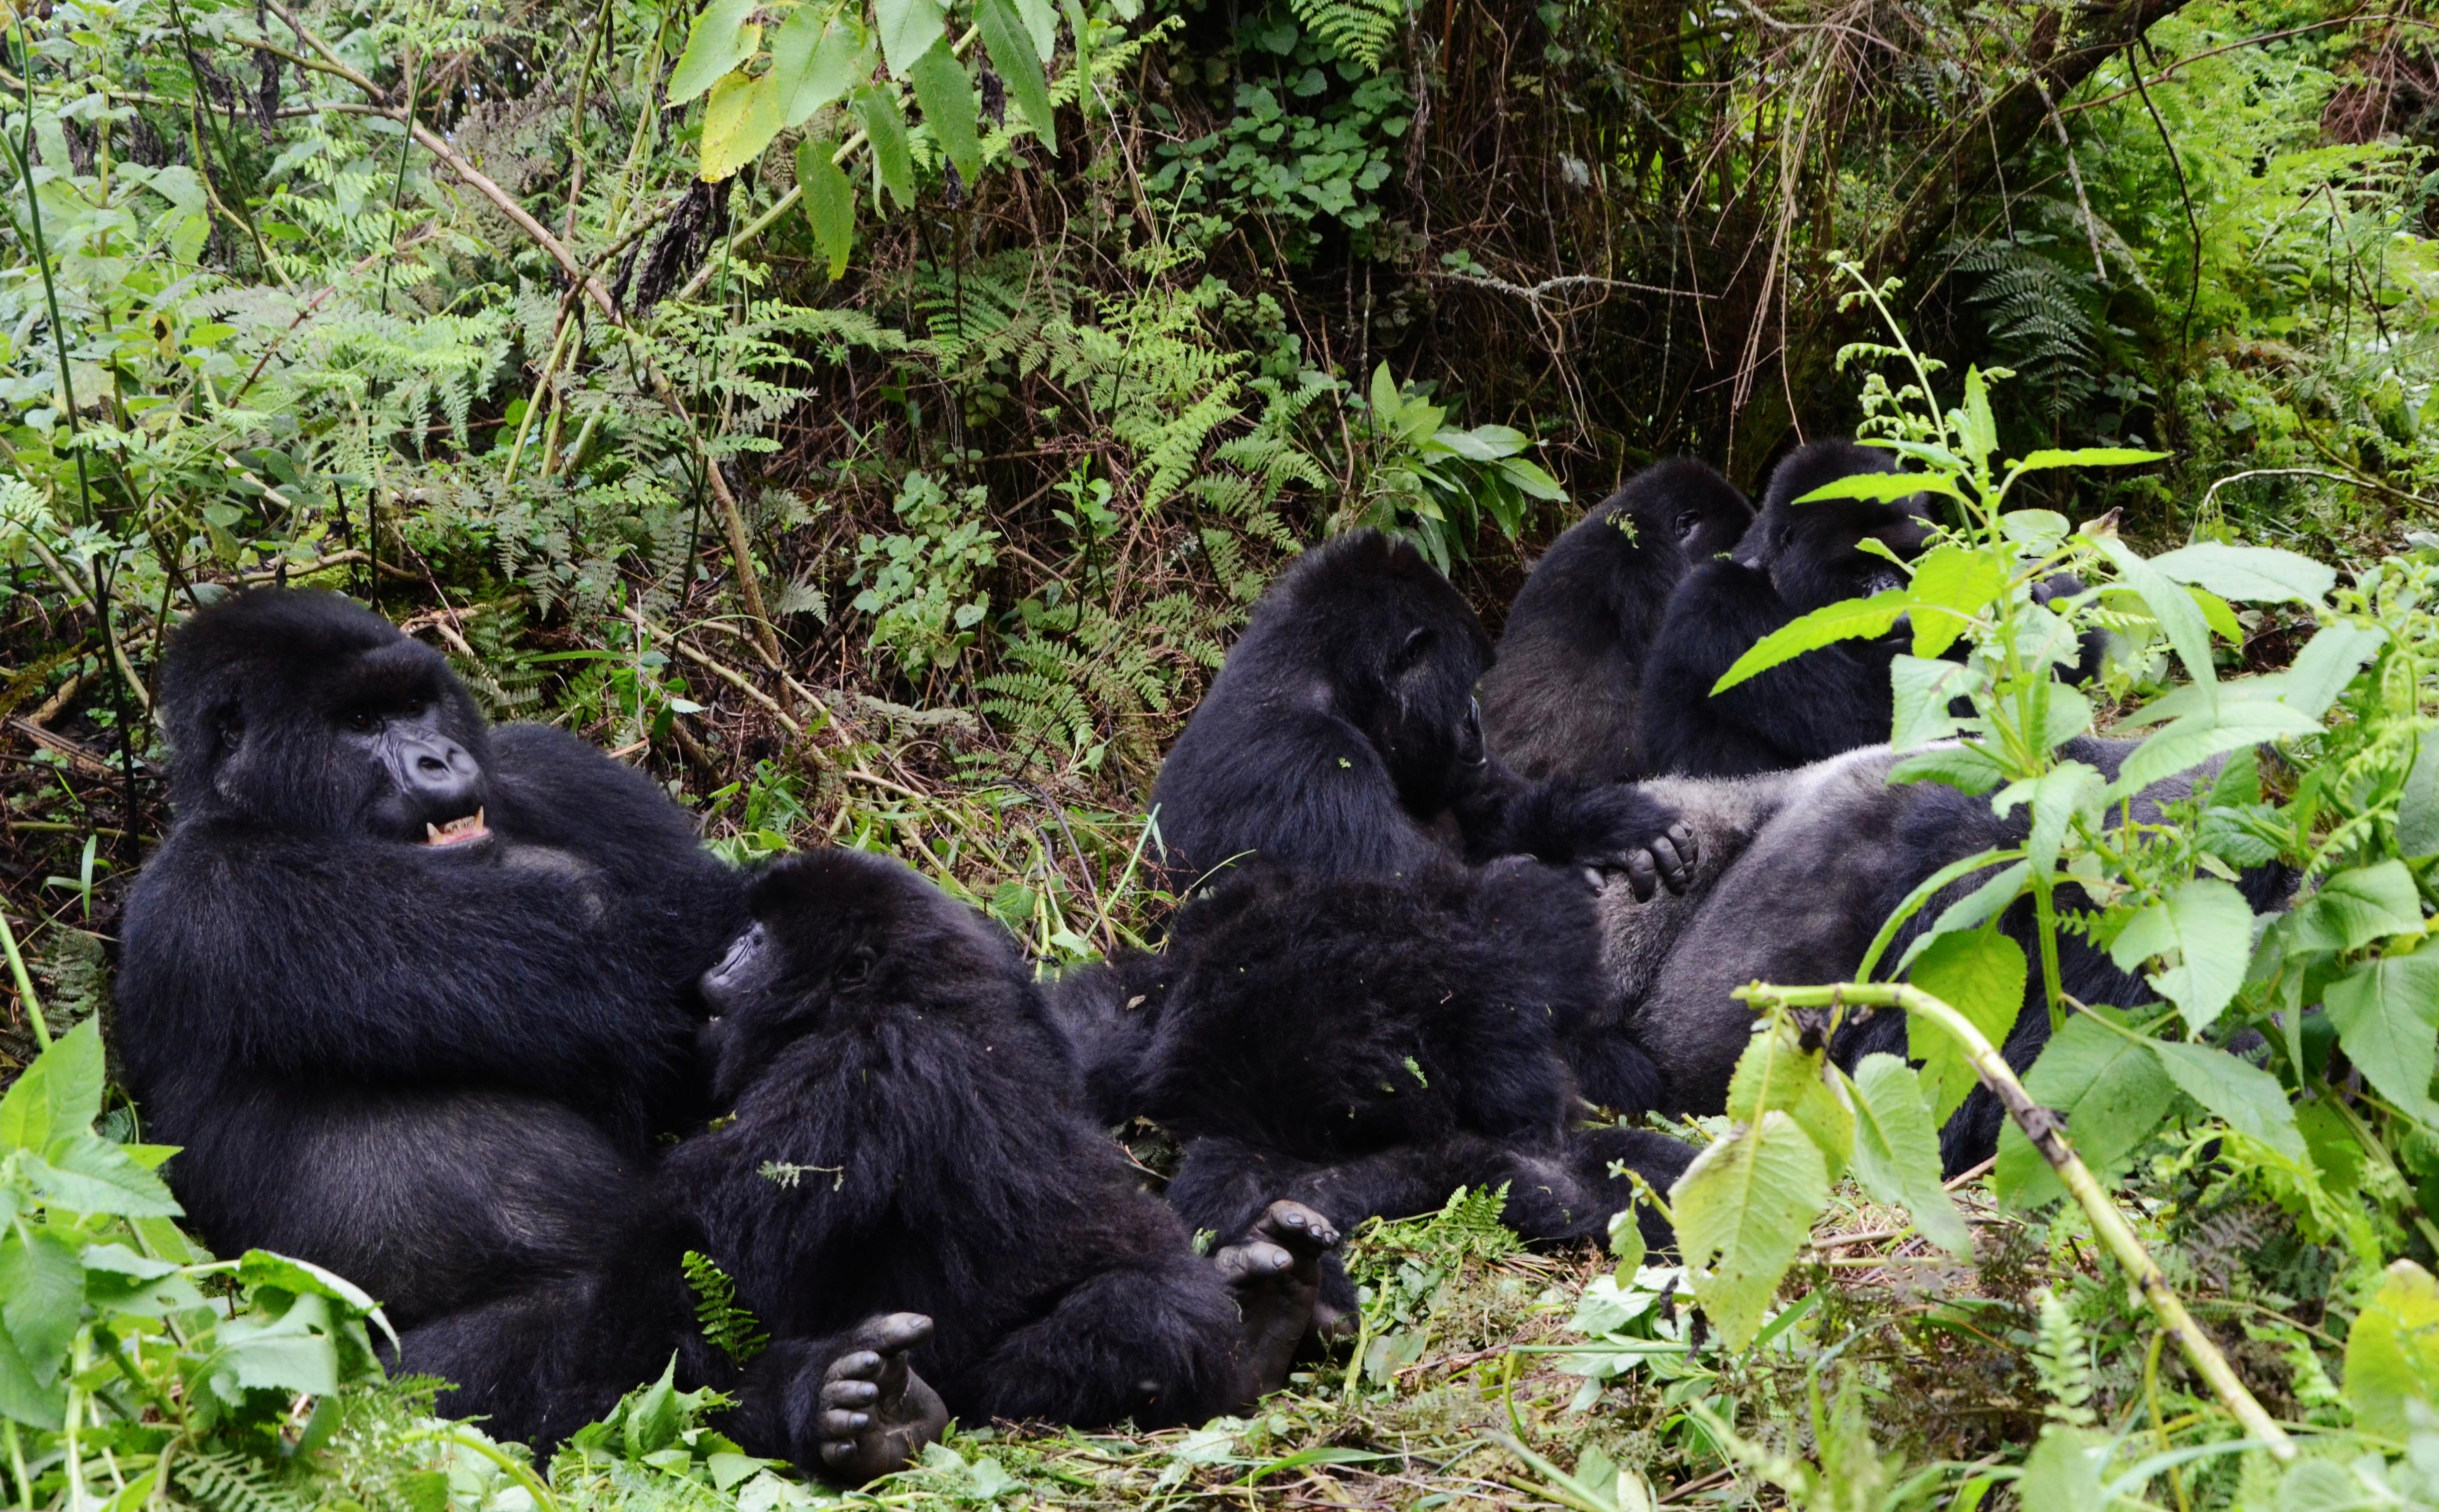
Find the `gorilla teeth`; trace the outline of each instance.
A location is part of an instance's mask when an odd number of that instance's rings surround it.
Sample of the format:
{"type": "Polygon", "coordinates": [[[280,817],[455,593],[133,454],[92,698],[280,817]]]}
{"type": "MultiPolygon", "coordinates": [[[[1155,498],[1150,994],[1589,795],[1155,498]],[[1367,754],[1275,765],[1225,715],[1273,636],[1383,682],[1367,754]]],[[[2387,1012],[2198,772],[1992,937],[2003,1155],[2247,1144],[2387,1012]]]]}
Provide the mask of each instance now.
{"type": "Polygon", "coordinates": [[[479,808],[474,813],[451,821],[445,826],[427,823],[427,844],[436,845],[462,844],[485,837],[490,833],[486,827],[484,810],[479,808]]]}

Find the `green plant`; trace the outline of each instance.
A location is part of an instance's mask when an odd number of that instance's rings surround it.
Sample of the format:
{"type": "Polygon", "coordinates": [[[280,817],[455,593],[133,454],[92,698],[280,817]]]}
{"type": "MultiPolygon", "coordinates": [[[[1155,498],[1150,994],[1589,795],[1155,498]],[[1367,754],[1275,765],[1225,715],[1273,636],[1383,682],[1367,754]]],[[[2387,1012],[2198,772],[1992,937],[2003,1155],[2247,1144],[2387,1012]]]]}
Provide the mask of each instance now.
{"type": "Polygon", "coordinates": [[[1363,490],[1345,504],[1331,523],[1338,529],[1364,524],[1408,535],[1443,572],[1469,553],[1470,543],[1487,522],[1509,539],[1517,538],[1533,500],[1562,502],[1567,496],[1549,473],[1522,454],[1534,445],[1530,437],[1507,426],[1488,424],[1464,430],[1444,424],[1448,411],[1410,386],[1398,385],[1384,362],[1373,373],[1367,401],[1362,406],[1363,490]]]}
{"type": "Polygon", "coordinates": [[[988,607],[988,595],[976,591],[975,578],[997,560],[994,545],[1002,537],[983,524],[987,491],[976,486],[952,494],[920,470],[908,472],[894,507],[904,532],[884,537],[866,535],[858,540],[854,583],[865,584],[853,601],[853,608],[872,617],[871,647],[893,654],[910,679],[951,665],[975,641],[988,607]]]}

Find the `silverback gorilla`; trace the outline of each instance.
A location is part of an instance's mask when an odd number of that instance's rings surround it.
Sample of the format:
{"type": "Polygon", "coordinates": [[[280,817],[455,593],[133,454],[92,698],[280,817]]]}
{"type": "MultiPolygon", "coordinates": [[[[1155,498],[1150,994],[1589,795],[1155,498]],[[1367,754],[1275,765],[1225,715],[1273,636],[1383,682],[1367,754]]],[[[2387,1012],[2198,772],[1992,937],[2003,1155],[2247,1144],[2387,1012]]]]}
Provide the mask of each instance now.
{"type": "Polygon", "coordinates": [[[703,982],[714,1005],[718,1091],[735,1119],[673,1151],[664,1175],[759,1319],[784,1336],[828,1334],[870,1312],[906,1307],[939,1319],[911,1361],[964,1421],[1037,1418],[1080,1426],[1180,1424],[1238,1410],[1279,1384],[1311,1319],[1321,1259],[1338,1236],[1324,1216],[1291,1202],[1264,1203],[1229,1229],[1213,1257],[1197,1255],[1179,1216],[1139,1185],[1121,1150],[1077,1111],[1073,1069],[1015,940],[894,860],[833,849],[783,861],[753,885],[755,923],[703,982]]]}
{"type": "MultiPolygon", "coordinates": [[[[177,823],[142,872],[126,914],[116,1025],[129,1081],[157,1138],[183,1146],[166,1174],[205,1242],[224,1254],[258,1246],[327,1265],[368,1289],[405,1330],[403,1362],[459,1382],[452,1411],[491,1413],[493,1432],[547,1446],[681,1353],[690,1373],[716,1383],[677,1263],[686,1237],[655,1210],[649,1176],[653,1137],[700,1114],[692,1056],[701,1015],[694,981],[743,921],[742,880],[699,847],[686,817],[647,779],[559,730],[525,724],[490,729],[437,653],[336,595],[283,591],[240,595],[199,611],[172,639],[161,682],[177,823]]],[[[798,1360],[797,1376],[772,1381],[745,1432],[767,1451],[868,1473],[869,1433],[823,1434],[821,1414],[855,1406],[896,1371],[915,1319],[798,1360]]]]}
{"type": "Polygon", "coordinates": [[[1749,500],[1715,470],[1694,458],[1673,458],[1642,471],[1553,543],[1535,566],[1510,609],[1493,663],[1480,683],[1485,738],[1492,755],[1529,777],[1562,777],[1587,781],[1630,780],[1644,774],[1635,716],[1645,662],[1672,592],[1691,568],[1736,545],[1754,516],[1749,500]]]}
{"type": "Polygon", "coordinates": [[[1438,857],[1483,861],[1512,853],[1627,874],[1639,897],[1683,881],[1690,838],[1664,806],[1628,787],[1526,781],[1486,755],[1472,687],[1492,658],[1489,641],[1469,606],[1411,544],[1365,528],[1310,549],[1274,581],[1161,769],[1152,796],[1169,873],[1182,882],[1252,856],[1314,875],[1351,876],[1412,872],[1438,857]]]}

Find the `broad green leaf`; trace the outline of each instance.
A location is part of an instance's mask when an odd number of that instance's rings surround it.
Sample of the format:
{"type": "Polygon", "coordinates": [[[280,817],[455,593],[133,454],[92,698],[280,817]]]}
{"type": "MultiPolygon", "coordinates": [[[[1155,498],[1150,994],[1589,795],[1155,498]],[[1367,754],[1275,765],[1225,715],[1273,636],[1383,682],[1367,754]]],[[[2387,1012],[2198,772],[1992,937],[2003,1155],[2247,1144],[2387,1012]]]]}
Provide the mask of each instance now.
{"type": "Polygon", "coordinates": [[[1965,455],[1979,468],[1997,450],[1998,442],[1996,422],[1988,401],[1985,380],[1978,366],[1969,366],[1965,379],[1962,408],[1955,414],[1959,441],[1965,455]]]}
{"type": "Polygon", "coordinates": [[[1635,1207],[1631,1205],[1611,1215],[1608,1226],[1608,1248],[1616,1260],[1614,1273],[1619,1286],[1627,1285],[1632,1282],[1647,1253],[1647,1242],[1644,1237],[1635,1207]]]}
{"type": "Polygon", "coordinates": [[[2120,586],[2139,596],[2161,627],[2194,684],[2214,687],[2216,680],[2209,628],[2200,609],[2180,586],[2113,537],[2095,538],[2095,544],[2118,570],[2120,586]]]}
{"type": "Polygon", "coordinates": [[[1909,594],[1903,589],[1893,589],[1863,599],[1843,600],[1805,614],[1754,643],[1718,681],[1711,691],[1713,697],[1755,675],[1807,651],[1846,639],[1885,635],[1909,607],[1909,594]]]}
{"type": "Polygon", "coordinates": [[[2324,626],[2312,636],[2287,671],[2280,675],[2281,702],[2312,719],[2322,719],[2364,664],[2376,655],[2386,640],[2385,632],[2376,628],[2339,623],[2324,626]]]}
{"type": "Polygon", "coordinates": [[[1551,502],[1563,502],[1568,496],[1565,490],[1553,476],[1538,464],[1523,456],[1502,457],[1495,465],[1500,474],[1528,496],[1551,502]]]}
{"type": "Polygon", "coordinates": [[[2358,1427],[2402,1443],[2412,1430],[2406,1408],[2410,1401],[2439,1409],[2439,1282],[2411,1259],[2398,1259],[2388,1267],[2382,1285],[2352,1325],[2344,1355],[2344,1393],[2356,1411],[2358,1427]]]}
{"type": "Polygon", "coordinates": [[[1957,718],[1949,713],[1949,703],[1974,685],[1971,670],[1962,663],[1900,654],[1891,660],[1894,717],[1891,745],[1896,751],[1910,751],[1954,734],[1960,726],[1957,718]]]}
{"type": "Polygon", "coordinates": [[[1921,952],[1949,933],[1977,930],[2000,915],[2023,890],[2029,869],[2025,862],[2018,861],[2001,868],[1940,912],[1927,932],[1917,936],[1900,959],[1898,972],[1908,971],[1921,952]]]}
{"type": "Polygon", "coordinates": [[[2055,868],[2068,828],[2077,813],[2097,816],[2100,794],[2106,786],[2099,772],[2085,762],[2064,761],[2038,779],[2012,783],[1992,797],[1992,810],[2003,818],[2021,803],[2030,803],[2032,815],[2024,852],[2031,865],[2045,873],[2055,868]]]}
{"type": "Polygon", "coordinates": [[[2107,467],[2141,465],[2166,459],[2171,454],[2119,448],[2084,448],[2065,450],[2049,449],[2036,450],[2017,464],[2017,470],[2025,472],[2082,466],[2107,467]]]}
{"type": "Polygon", "coordinates": [[[2186,592],[2203,614],[2205,622],[2216,635],[2232,643],[2241,642],[2244,629],[2227,600],[2202,588],[2187,584],[2186,592]]]}
{"type": "Polygon", "coordinates": [[[691,23],[688,38],[671,75],[665,98],[673,107],[691,100],[752,58],[759,46],[761,28],[750,20],[757,8],[757,0],[713,0],[691,23]]]}
{"type": "Polygon", "coordinates": [[[1821,1150],[1788,1113],[1772,1111],[1757,1125],[1743,1125],[1699,1155],[1669,1192],[1679,1243],[1693,1290],[1730,1349],[1744,1349],[1757,1333],[1780,1281],[1828,1200],[1829,1183],[1821,1150]]]}
{"type": "Polygon", "coordinates": [[[2364,962],[2327,987],[2323,1002],[2348,1058],[2382,1095],[2423,1124],[2439,1129],[2439,1108],[2430,1097],[2430,1086],[2439,1056],[2439,952],[2427,950],[2412,954],[2364,962]]]}
{"type": "Polygon", "coordinates": [[[2227,598],[2252,602],[2291,601],[2312,607],[2320,604],[2336,582],[2336,569],[2292,552],[2273,548],[2242,546],[2205,541],[2150,559],[2153,569],[2177,581],[2199,586],[2227,598]]]}
{"type": "Polygon", "coordinates": [[[1845,499],[1895,501],[1928,491],[1962,498],[1952,482],[1938,473],[1910,472],[1867,472],[1849,475],[1821,486],[1791,502],[1801,504],[1845,499]]]}
{"type": "Polygon", "coordinates": [[[702,127],[700,176],[706,183],[721,183],[758,158],[782,127],[779,92],[771,74],[752,80],[738,73],[722,77],[713,87],[704,107],[702,127]]]}
{"type": "Polygon", "coordinates": [[[2282,703],[2246,699],[2222,699],[2214,709],[2176,719],[2148,737],[2124,763],[2109,792],[2110,803],[2137,793],[2156,782],[2198,767],[2214,756],[2270,741],[2319,733],[2322,727],[2316,720],[2282,703]]]}
{"type": "Polygon", "coordinates": [[[2404,856],[2418,857],[2439,853],[2439,731],[2423,731],[2419,737],[2417,756],[2399,798],[2396,830],[2399,850],[2404,856]]]}
{"type": "Polygon", "coordinates": [[[85,1295],[84,1269],[75,1249],[59,1237],[39,1228],[12,1229],[0,1242],[0,1324],[4,1324],[37,1381],[47,1387],[66,1365],[66,1351],[80,1324],[85,1295]]]}
{"type": "Polygon", "coordinates": [[[45,1385],[36,1379],[34,1372],[11,1337],[0,1329],[0,1417],[21,1422],[40,1431],[57,1432],[64,1426],[65,1384],[45,1385]]]}
{"type": "Polygon", "coordinates": [[[1855,1134],[1853,1163],[1858,1181],[1874,1199],[1905,1209],[1923,1236],[1961,1258],[1971,1258],[1970,1232],[1942,1183],[1940,1149],[1935,1126],[1916,1073],[1896,1055],[1875,1054],[1864,1057],[1847,1085],[1854,1107],[1855,1134]]]}
{"type": "Polygon", "coordinates": [[[1517,454],[1528,443],[1528,438],[1511,427],[1493,425],[1484,425],[1470,430],[1442,429],[1437,432],[1437,439],[1451,452],[1469,460],[1487,463],[1517,454]]]}
{"type": "Polygon", "coordinates": [[[831,142],[808,140],[799,144],[796,156],[797,175],[807,217],[816,244],[828,259],[830,278],[834,281],[842,276],[853,247],[857,193],[853,183],[834,161],[835,146],[831,142]]]}
{"type": "Polygon", "coordinates": [[[913,62],[904,74],[924,112],[925,123],[970,190],[979,176],[981,158],[976,100],[973,83],[944,40],[913,62]]]}
{"type": "Polygon", "coordinates": [[[277,1309],[260,1307],[221,1323],[215,1331],[221,1353],[216,1357],[237,1387],[322,1395],[335,1393],[345,1381],[336,1332],[342,1325],[333,1317],[331,1301],[322,1295],[300,1295],[277,1309]]]}
{"type": "Polygon", "coordinates": [[[1825,1054],[1802,1051],[1791,1027],[1783,1024],[1755,1034],[1739,1058],[1732,1077],[1725,1109],[1727,1116],[1739,1123],[1755,1124],[1769,1112],[1784,1112],[1794,1119],[1823,1153],[1828,1181],[1835,1183],[1843,1174],[1851,1153],[1854,1134],[1853,1115],[1825,1080],[1825,1054]]]}
{"type": "MultiPolygon", "coordinates": [[[[1992,929],[1976,929],[1939,934],[1914,958],[1908,979],[1916,987],[1954,1007],[1995,1045],[2003,1044],[2024,1003],[2028,975],[2025,954],[2015,940],[1992,929]]],[[[1978,1075],[1961,1045],[1934,1023],[1909,1014],[1907,1025],[1909,1057],[1921,1063],[1925,1093],[1934,1125],[1944,1125],[1978,1082],[1978,1075]]]]}
{"type": "Polygon", "coordinates": [[[2007,574],[2003,566],[1984,552],[1950,545],[1935,548],[1917,562],[1909,596],[1913,605],[1914,654],[1919,657],[1937,657],[1968,629],[1972,618],[2006,591],[2007,574]]]}
{"type": "Polygon", "coordinates": [[[637,1459],[673,1443],[681,1426],[673,1378],[675,1359],[673,1355],[659,1379],[632,1407],[625,1426],[629,1456],[637,1459]]]}
{"type": "Polygon", "coordinates": [[[54,1141],[40,1159],[28,1154],[20,1157],[36,1191],[52,1205],[78,1213],[130,1217],[175,1217],[183,1212],[159,1177],[131,1160],[124,1148],[89,1132],[80,1131],[54,1141]]]}
{"type": "Polygon", "coordinates": [[[898,205],[910,208],[916,202],[914,169],[905,123],[894,90],[884,87],[869,87],[857,90],[854,101],[870,141],[876,172],[881,187],[898,205]]]}
{"type": "Polygon", "coordinates": [[[1056,151],[1054,110],[1042,62],[1014,0],[982,0],[974,14],[988,54],[1026,123],[1046,149],[1056,151]]]}
{"type": "Polygon", "coordinates": [[[378,1306],[373,1298],[352,1282],[316,1264],[260,1250],[252,1250],[241,1255],[237,1273],[239,1281],[246,1287],[267,1287],[296,1295],[318,1296],[341,1303],[357,1313],[369,1313],[378,1306]]]}
{"type": "Polygon", "coordinates": [[[59,1038],[27,1067],[0,1099],[0,1148],[45,1149],[55,1140],[89,1131],[100,1112],[104,1059],[98,1020],[88,1019],[59,1038]]]}
{"type": "Polygon", "coordinates": [[[2005,538],[2036,555],[2045,555],[2053,550],[2063,541],[2071,526],[2065,515],[2048,509],[2027,508],[2008,511],[2000,517],[2001,529],[2005,538]]]}
{"type": "Polygon", "coordinates": [[[2393,858],[2373,866],[2349,869],[2327,878],[2314,894],[2291,910],[2287,926],[2292,947],[2306,950],[2352,951],[2393,934],[2422,933],[2424,926],[2414,877],[2402,862],[2393,858]]]}
{"type": "Polygon", "coordinates": [[[869,74],[869,63],[859,69],[864,49],[851,24],[833,14],[825,22],[821,8],[808,3],[794,11],[772,40],[772,67],[764,79],[773,88],[781,129],[798,127],[824,107],[843,98],[861,74],[869,74]]]}
{"type": "Polygon", "coordinates": [[[2305,1146],[2284,1089],[2273,1076],[2221,1050],[2205,1045],[2154,1040],[2151,1047],[2170,1078],[2185,1094],[2234,1130],[2297,1161],[2306,1158],[2305,1146]]]}
{"type": "Polygon", "coordinates": [[[1968,745],[1936,746],[1911,754],[1892,768],[1886,780],[1893,786],[1924,781],[1936,781],[1969,794],[1988,793],[2003,780],[2006,773],[1989,756],[1968,745]]]}
{"type": "Polygon", "coordinates": [[[1055,50],[1058,24],[1056,11],[1049,0],[1016,0],[1017,8],[1035,46],[1039,60],[1045,65],[1051,62],[1055,50]]]}
{"type": "Polygon", "coordinates": [[[891,76],[902,80],[910,79],[912,68],[936,45],[945,44],[945,8],[936,0],[875,0],[874,9],[884,57],[891,76]]]}
{"type": "MultiPolygon", "coordinates": [[[[2177,1102],[2178,1091],[2145,1040],[2116,1031],[2093,1020],[2093,1013],[2075,1013],[2050,1041],[2023,1079],[2027,1091],[2038,1102],[2067,1116],[2067,1137],[2083,1163],[2102,1181],[2109,1181],[2137,1147],[2156,1130],[2177,1102]]],[[[2034,1208],[2064,1196],[2065,1190],[2044,1159],[2011,1120],[2002,1129],[1995,1177],[2001,1200],[2019,1208],[2034,1208]]],[[[2116,1022],[2122,1017],[2112,1010],[2097,1009],[2116,1022]]]]}
{"type": "Polygon", "coordinates": [[[2101,1480],[2111,1455],[2111,1445],[2103,1434],[2059,1423],[2045,1424],[2015,1486],[2021,1512],[2103,1512],[2110,1501],[2101,1480]]]}
{"type": "Polygon", "coordinates": [[[2207,1028],[2219,1015],[2242,983],[2252,947],[2252,913],[2242,896],[2232,883],[2214,878],[2198,878],[2146,906],[2127,924],[2110,947],[2111,959],[2123,969],[2132,970],[2145,960],[2175,955],[2179,961],[2149,978],[2154,990],[2176,1005],[2186,1023],[2196,1033],[2207,1028]]]}

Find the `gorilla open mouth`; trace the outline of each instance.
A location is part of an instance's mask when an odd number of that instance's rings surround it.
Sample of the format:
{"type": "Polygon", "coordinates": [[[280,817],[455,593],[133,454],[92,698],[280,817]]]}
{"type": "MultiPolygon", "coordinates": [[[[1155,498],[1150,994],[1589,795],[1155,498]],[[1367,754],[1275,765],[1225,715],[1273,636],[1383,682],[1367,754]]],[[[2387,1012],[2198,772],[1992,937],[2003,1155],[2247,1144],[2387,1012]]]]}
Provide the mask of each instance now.
{"type": "Polygon", "coordinates": [[[441,824],[427,823],[426,844],[440,846],[467,844],[488,837],[490,833],[486,826],[484,810],[479,807],[473,813],[441,824]]]}

